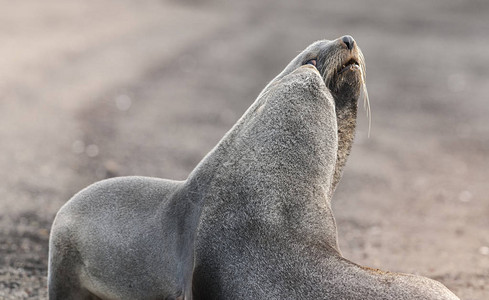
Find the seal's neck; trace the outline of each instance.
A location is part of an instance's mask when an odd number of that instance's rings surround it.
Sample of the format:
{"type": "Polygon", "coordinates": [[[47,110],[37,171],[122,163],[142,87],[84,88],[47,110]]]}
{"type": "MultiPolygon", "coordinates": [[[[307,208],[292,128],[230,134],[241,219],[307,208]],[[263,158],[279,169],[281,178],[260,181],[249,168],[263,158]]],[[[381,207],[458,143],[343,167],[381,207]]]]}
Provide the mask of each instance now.
{"type": "MultiPolygon", "coordinates": [[[[339,88],[335,87],[335,98],[334,96],[338,133],[338,147],[337,156],[332,187],[332,191],[334,192],[340,180],[348,157],[351,151],[355,135],[357,112],[357,106],[359,95],[360,97],[359,89],[354,88],[346,84],[339,88]]],[[[295,70],[299,62],[304,60],[303,54],[299,54],[294,60],[292,60],[286,68],[270,82],[260,94],[258,98],[265,94],[275,85],[279,84],[283,78],[295,70]]],[[[350,81],[356,82],[355,78],[350,81]]]]}
{"type": "Polygon", "coordinates": [[[307,68],[297,75],[285,78],[277,85],[272,87],[262,94],[239,121],[208,156],[200,164],[187,180],[200,190],[196,194],[206,197],[201,223],[204,231],[213,226],[222,227],[218,230],[245,230],[247,235],[254,230],[275,234],[286,229],[299,232],[295,235],[310,239],[320,238],[327,241],[333,248],[337,249],[336,228],[330,205],[333,176],[337,154],[337,129],[333,98],[326,89],[322,80],[315,70],[307,68]]]}
{"type": "Polygon", "coordinates": [[[352,147],[355,135],[356,122],[357,116],[357,102],[358,96],[351,98],[343,98],[341,99],[335,98],[338,130],[338,149],[333,181],[333,191],[335,190],[341,178],[343,170],[352,147]]]}

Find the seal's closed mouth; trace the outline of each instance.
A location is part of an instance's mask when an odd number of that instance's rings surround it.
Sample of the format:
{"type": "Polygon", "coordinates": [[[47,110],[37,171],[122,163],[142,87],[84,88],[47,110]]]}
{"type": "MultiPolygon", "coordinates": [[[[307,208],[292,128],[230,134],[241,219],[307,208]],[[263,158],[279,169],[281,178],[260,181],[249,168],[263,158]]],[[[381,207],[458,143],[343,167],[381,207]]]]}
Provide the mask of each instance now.
{"type": "Polygon", "coordinates": [[[339,74],[340,74],[348,70],[355,69],[360,69],[360,64],[353,58],[351,59],[340,67],[338,73],[339,74]]]}

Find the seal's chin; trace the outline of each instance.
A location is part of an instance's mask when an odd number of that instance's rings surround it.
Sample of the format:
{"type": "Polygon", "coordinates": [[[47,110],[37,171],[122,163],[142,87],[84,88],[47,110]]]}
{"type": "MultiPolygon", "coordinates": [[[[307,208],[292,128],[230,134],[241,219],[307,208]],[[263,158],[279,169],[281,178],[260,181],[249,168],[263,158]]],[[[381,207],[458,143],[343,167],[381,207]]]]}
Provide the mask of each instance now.
{"type": "Polygon", "coordinates": [[[360,56],[349,52],[346,53],[348,54],[340,53],[337,59],[332,61],[337,63],[335,67],[331,68],[326,65],[323,66],[328,68],[319,73],[325,74],[324,80],[331,93],[340,95],[342,93],[346,92],[347,95],[355,94],[362,89],[363,79],[364,75],[360,56]]]}
{"type": "Polygon", "coordinates": [[[333,95],[340,96],[349,96],[353,100],[357,100],[361,92],[363,85],[363,81],[362,77],[363,75],[361,67],[358,63],[349,63],[342,65],[329,82],[329,88],[333,95]]]}

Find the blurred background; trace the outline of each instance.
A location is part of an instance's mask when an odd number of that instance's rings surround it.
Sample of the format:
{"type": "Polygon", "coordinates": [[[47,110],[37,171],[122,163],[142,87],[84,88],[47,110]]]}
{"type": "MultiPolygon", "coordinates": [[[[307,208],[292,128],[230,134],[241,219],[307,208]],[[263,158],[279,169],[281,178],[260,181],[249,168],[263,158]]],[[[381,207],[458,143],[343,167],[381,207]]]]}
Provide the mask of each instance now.
{"type": "Polygon", "coordinates": [[[333,204],[339,230],[340,246],[345,257],[362,265],[394,271],[420,274],[443,282],[462,299],[489,299],[489,68],[489,2],[452,0],[412,1],[288,1],[189,0],[179,1],[80,0],[14,1],[0,0],[0,256],[0,299],[46,299],[47,250],[49,230],[56,211],[76,192],[92,182],[113,176],[138,175],[183,179],[244,112],[265,85],[299,52],[316,39],[334,39],[348,33],[355,38],[366,58],[368,87],[373,114],[371,135],[368,139],[365,113],[360,113],[356,141],[333,204]]]}

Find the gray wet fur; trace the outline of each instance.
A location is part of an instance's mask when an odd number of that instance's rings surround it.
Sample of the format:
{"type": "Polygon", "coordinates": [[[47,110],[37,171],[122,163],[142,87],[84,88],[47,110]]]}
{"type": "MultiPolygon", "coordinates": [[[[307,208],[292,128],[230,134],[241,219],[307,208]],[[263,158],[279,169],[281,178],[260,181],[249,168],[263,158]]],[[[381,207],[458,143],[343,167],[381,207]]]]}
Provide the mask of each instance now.
{"type": "Polygon", "coordinates": [[[359,48],[355,46],[353,52],[360,61],[362,71],[350,71],[340,75],[337,68],[346,54],[344,46],[340,39],[332,41],[323,40],[313,43],[293,60],[260,94],[255,102],[218,144],[199,164],[184,182],[142,177],[122,177],[95,183],[76,195],[60,209],[53,224],[50,241],[48,286],[50,299],[214,299],[300,299],[312,297],[322,299],[459,299],[440,283],[423,277],[375,270],[359,266],[343,258],[338,247],[336,225],[331,209],[331,197],[339,180],[354,138],[358,99],[365,81],[365,69],[359,48]],[[310,59],[316,59],[317,66],[305,65],[310,59]]]}

